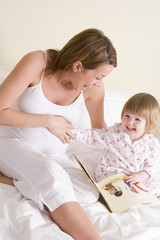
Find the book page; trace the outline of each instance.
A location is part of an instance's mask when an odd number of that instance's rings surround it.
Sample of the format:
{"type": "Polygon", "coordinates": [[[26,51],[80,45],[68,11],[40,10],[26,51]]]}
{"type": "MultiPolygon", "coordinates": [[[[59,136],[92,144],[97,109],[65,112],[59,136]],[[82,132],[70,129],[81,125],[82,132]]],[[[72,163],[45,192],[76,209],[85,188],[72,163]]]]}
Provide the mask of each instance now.
{"type": "Polygon", "coordinates": [[[82,166],[82,164],[75,154],[73,154],[74,157],[80,166],[82,170],[83,170],[87,177],[91,182],[97,190],[99,193],[100,191],[100,189],[98,183],[96,183],[88,172],[84,166],[83,164],[82,166]]]}
{"type": "Polygon", "coordinates": [[[159,201],[155,196],[155,195],[150,192],[149,191],[143,184],[135,184],[131,185],[131,184],[126,182],[125,179],[127,176],[123,174],[122,173],[113,175],[104,179],[98,183],[94,181],[84,166],[81,162],[77,157],[77,156],[73,155],[74,157],[77,161],[81,168],[85,173],[87,177],[92,183],[97,190],[101,195],[104,200],[107,207],[110,211],[111,212],[122,212],[128,209],[137,204],[144,203],[159,203],[159,201]]]}
{"type": "Polygon", "coordinates": [[[147,203],[151,202],[155,203],[159,203],[158,199],[155,196],[155,195],[149,192],[144,185],[140,184],[136,184],[130,185],[130,183],[125,182],[125,178],[128,177],[123,174],[115,174],[105,179],[98,183],[99,186],[103,197],[107,202],[112,212],[121,212],[126,210],[138,203],[147,203]]]}

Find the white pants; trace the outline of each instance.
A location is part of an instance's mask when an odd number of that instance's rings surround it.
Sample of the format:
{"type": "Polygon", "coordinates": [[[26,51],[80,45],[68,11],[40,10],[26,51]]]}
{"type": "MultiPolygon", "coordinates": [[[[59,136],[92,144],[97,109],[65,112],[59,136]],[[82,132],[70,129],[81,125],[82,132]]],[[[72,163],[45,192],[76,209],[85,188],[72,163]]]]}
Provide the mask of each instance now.
{"type": "Polygon", "coordinates": [[[68,202],[72,201],[76,201],[84,203],[91,203],[96,202],[98,198],[98,194],[84,176],[82,171],[78,169],[70,169],[68,174],[53,158],[49,158],[39,152],[33,147],[29,144],[22,141],[18,139],[12,138],[8,138],[0,137],[0,170],[3,174],[7,176],[15,179],[14,182],[15,187],[27,198],[31,199],[37,204],[40,209],[43,209],[43,205],[47,206],[51,212],[53,211],[62,204],[68,202]]]}

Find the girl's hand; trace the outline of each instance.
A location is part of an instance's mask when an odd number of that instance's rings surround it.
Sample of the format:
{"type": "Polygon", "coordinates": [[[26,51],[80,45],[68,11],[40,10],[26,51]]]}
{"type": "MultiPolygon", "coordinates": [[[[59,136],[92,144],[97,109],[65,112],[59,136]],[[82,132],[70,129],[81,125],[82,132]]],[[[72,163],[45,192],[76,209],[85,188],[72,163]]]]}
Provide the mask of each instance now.
{"type": "Polygon", "coordinates": [[[70,139],[76,140],[75,136],[74,135],[71,130],[72,128],[73,130],[73,127],[70,122],[67,121],[64,117],[60,116],[49,116],[48,127],[47,127],[49,131],[59,138],[62,142],[63,143],[69,143],[70,141],[70,139]]]}
{"type": "Polygon", "coordinates": [[[142,171],[137,173],[132,174],[128,174],[124,173],[128,176],[125,180],[125,181],[131,183],[129,184],[140,183],[150,178],[150,176],[146,171],[142,171]]]}

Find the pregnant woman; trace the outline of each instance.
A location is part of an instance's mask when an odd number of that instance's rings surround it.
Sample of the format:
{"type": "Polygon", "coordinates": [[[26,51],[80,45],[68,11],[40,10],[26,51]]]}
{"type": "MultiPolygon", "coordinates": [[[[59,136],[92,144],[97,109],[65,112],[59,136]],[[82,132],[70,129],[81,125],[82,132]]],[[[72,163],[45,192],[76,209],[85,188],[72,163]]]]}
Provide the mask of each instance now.
{"type": "Polygon", "coordinates": [[[70,139],[74,137],[71,130],[79,121],[83,104],[85,103],[90,117],[92,128],[107,128],[106,124],[104,120],[103,111],[104,88],[102,81],[117,65],[116,52],[110,40],[99,29],[87,29],[74,36],[61,50],[50,49],[44,52],[40,50],[26,54],[19,62],[0,87],[0,172],[5,176],[1,176],[1,182],[12,184],[26,197],[33,200],[41,210],[45,206],[54,222],[56,222],[62,230],[70,235],[76,240],[97,240],[101,239],[95,228],[79,204],[79,200],[73,188],[72,180],[65,167],[66,161],[59,157],[65,151],[70,139]]]}

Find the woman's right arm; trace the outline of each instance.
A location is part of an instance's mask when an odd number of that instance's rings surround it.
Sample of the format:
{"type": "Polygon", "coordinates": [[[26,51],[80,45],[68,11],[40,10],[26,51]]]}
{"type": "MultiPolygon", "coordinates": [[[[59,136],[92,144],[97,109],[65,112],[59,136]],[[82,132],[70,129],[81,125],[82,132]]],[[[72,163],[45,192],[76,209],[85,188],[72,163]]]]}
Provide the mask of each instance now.
{"type": "Polygon", "coordinates": [[[35,85],[39,83],[45,64],[45,59],[43,51],[36,51],[28,54],[24,56],[9,75],[5,80],[0,87],[0,125],[10,126],[15,127],[45,127],[49,129],[53,134],[60,138],[62,142],[66,142],[66,138],[65,139],[66,134],[65,132],[67,128],[72,128],[71,124],[65,119],[63,117],[44,114],[32,114],[16,111],[11,109],[11,107],[19,96],[20,96],[29,85],[35,85]]]}
{"type": "Polygon", "coordinates": [[[32,84],[39,80],[43,70],[45,64],[41,50],[36,52],[33,52],[28,54],[24,56],[9,75],[5,80],[0,87],[0,124],[3,125],[17,127],[35,127],[44,126],[45,123],[46,125],[46,116],[44,115],[39,115],[29,114],[12,110],[11,107],[16,100],[30,84],[32,84]]]}

